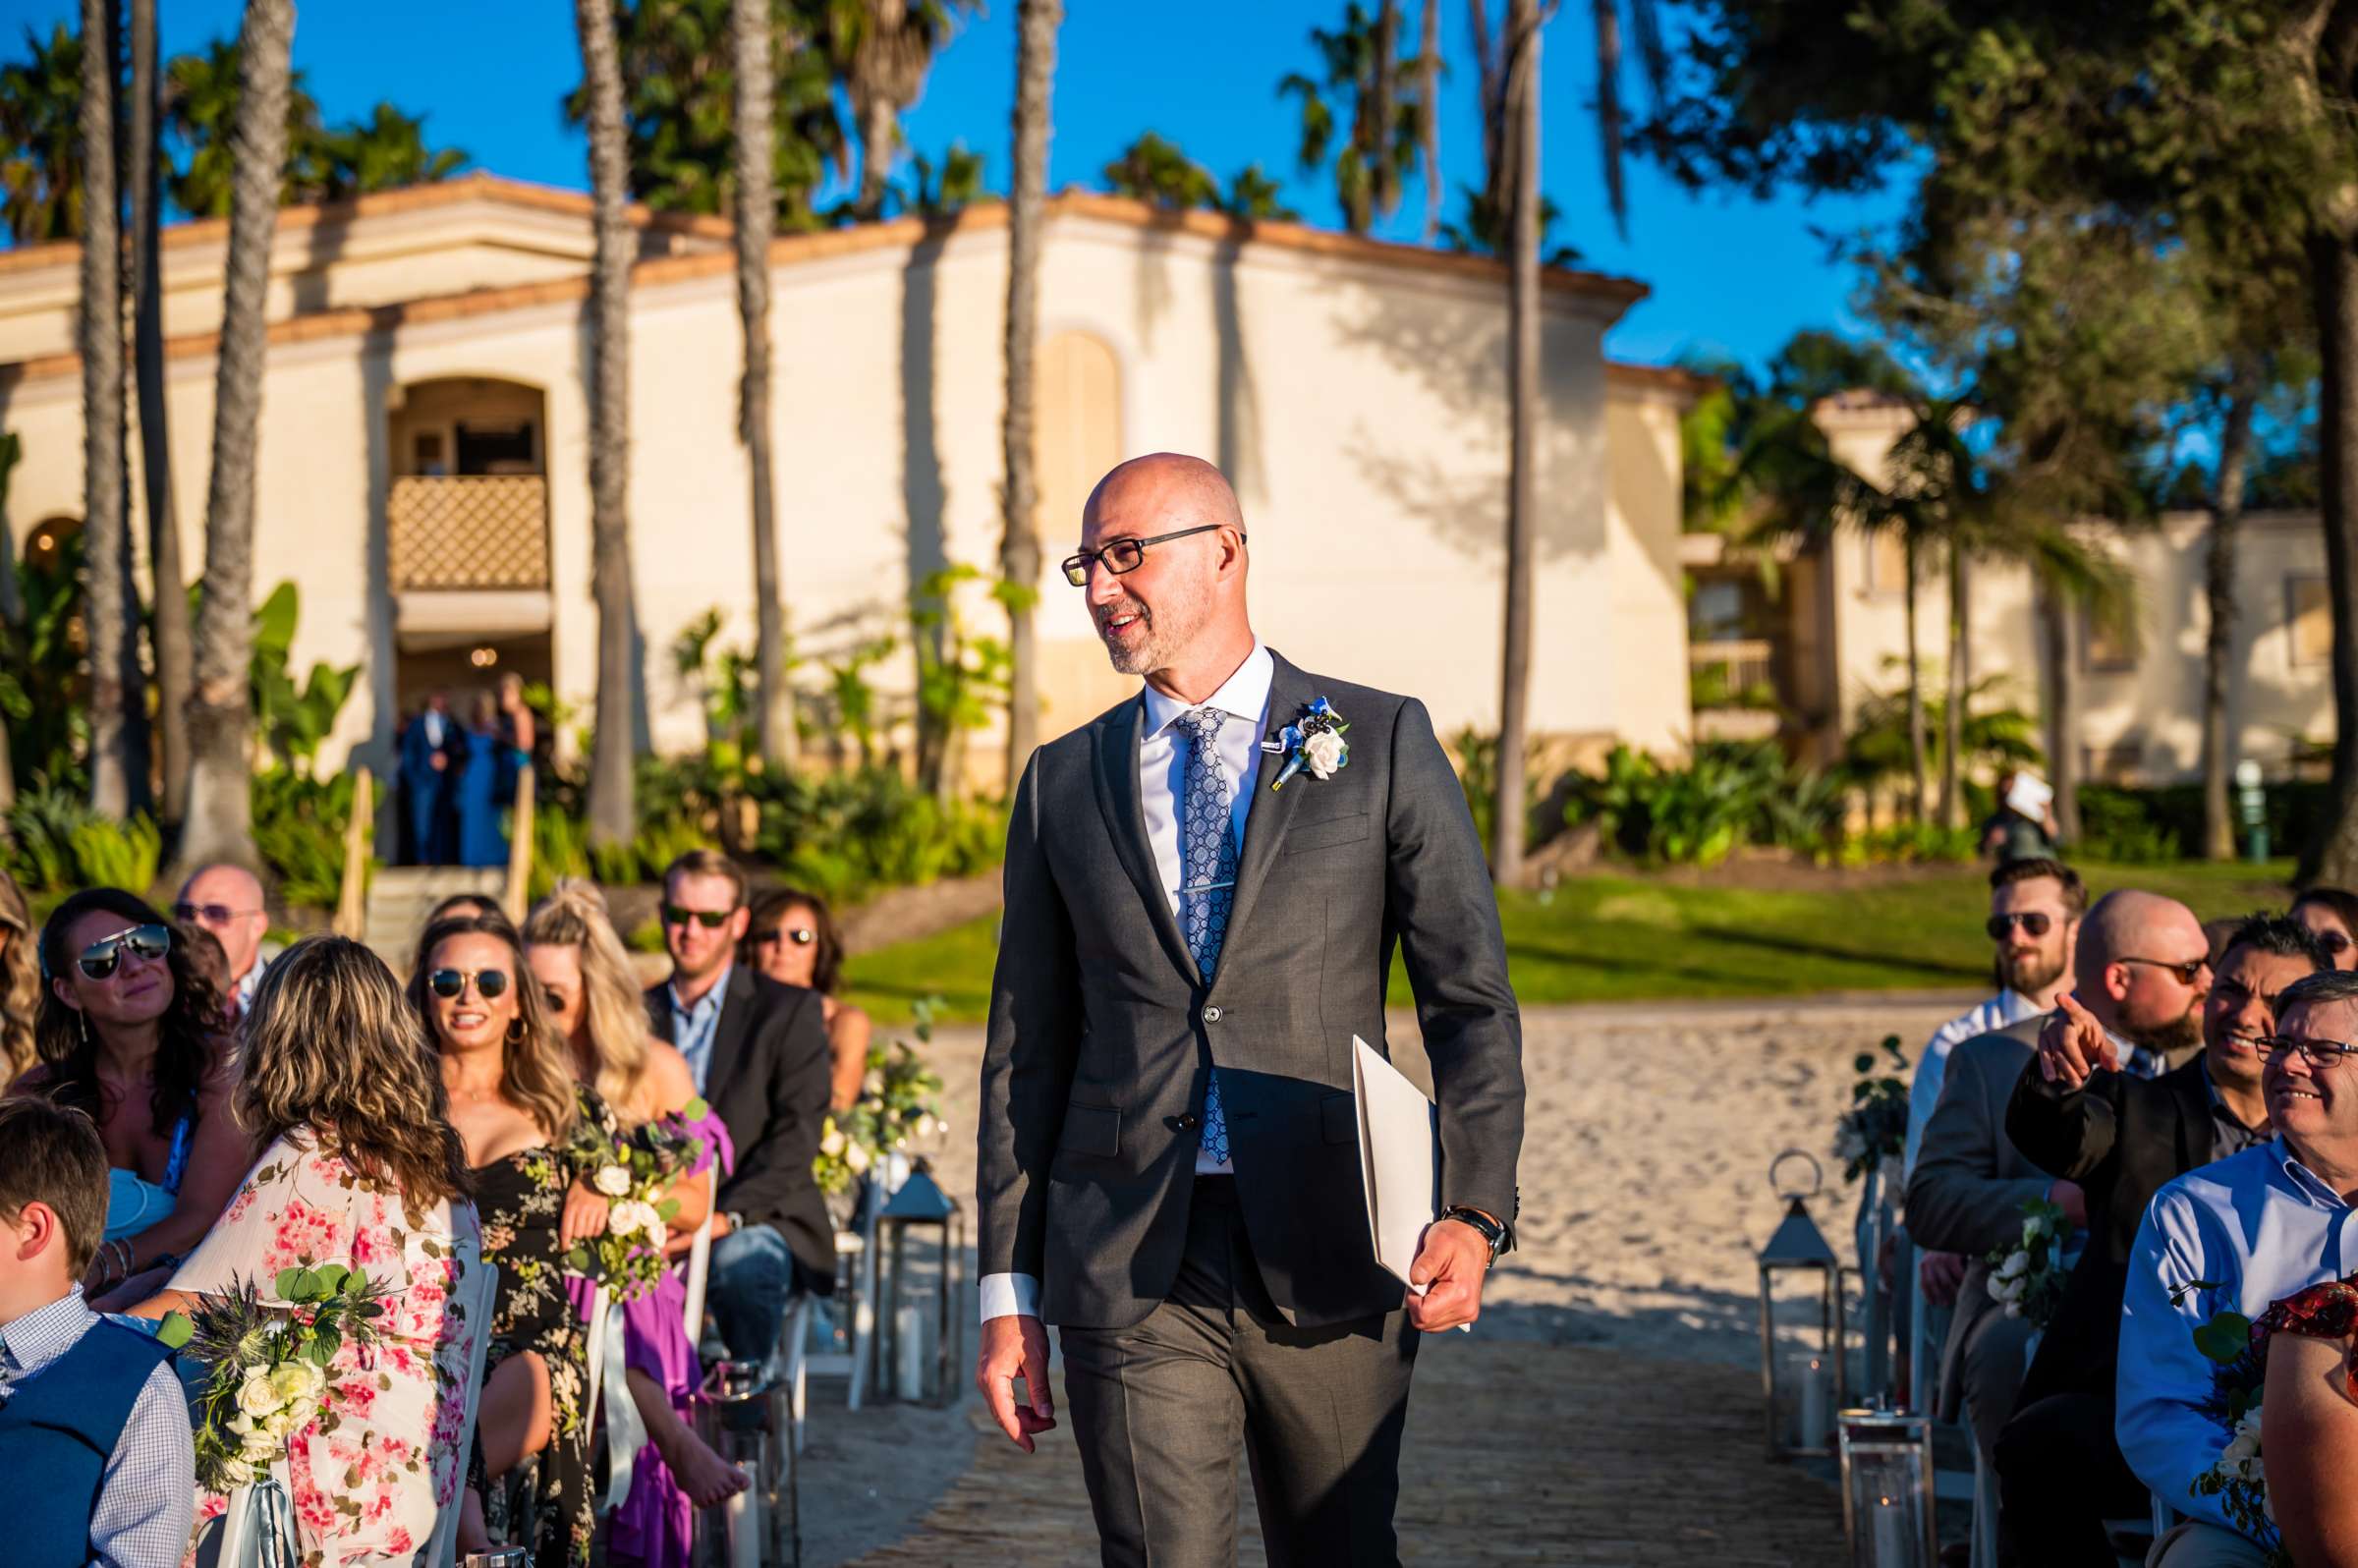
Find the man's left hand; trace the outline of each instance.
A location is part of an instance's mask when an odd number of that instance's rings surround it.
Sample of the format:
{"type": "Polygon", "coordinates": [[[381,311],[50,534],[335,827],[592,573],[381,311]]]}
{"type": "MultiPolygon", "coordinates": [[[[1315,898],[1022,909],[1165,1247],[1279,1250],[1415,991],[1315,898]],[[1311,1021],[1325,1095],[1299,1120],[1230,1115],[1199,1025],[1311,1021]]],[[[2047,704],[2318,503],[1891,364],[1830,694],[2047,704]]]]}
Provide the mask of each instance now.
{"type": "Polygon", "coordinates": [[[1423,1295],[1406,1294],[1404,1304],[1410,1325],[1424,1332],[1438,1332],[1473,1322],[1479,1318],[1484,1278],[1490,1261],[1488,1245],[1479,1231],[1462,1221],[1444,1218],[1428,1227],[1409,1275],[1413,1284],[1429,1286],[1423,1295]]]}

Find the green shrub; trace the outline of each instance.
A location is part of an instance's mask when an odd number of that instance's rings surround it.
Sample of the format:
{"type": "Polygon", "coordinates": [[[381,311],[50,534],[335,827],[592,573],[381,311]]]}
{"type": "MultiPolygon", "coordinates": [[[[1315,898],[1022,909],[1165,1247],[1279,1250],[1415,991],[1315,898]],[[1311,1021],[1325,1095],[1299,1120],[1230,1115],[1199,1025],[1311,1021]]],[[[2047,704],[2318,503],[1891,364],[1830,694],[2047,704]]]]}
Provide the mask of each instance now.
{"type": "Polygon", "coordinates": [[[1972,861],[1978,856],[1978,835],[1974,829],[1945,829],[1934,824],[1901,823],[1876,828],[1849,837],[1839,846],[1838,863],[1848,868],[1872,864],[1934,864],[1972,861]]]}
{"type": "Polygon", "coordinates": [[[650,881],[658,877],[681,855],[705,846],[708,841],[697,822],[683,813],[645,822],[632,844],[640,876],[650,881]]]}
{"type": "Polygon", "coordinates": [[[122,821],[96,816],[73,829],[71,844],[83,886],[113,886],[144,896],[157,877],[161,852],[161,834],[153,820],[142,813],[122,821]]]}
{"type": "Polygon", "coordinates": [[[1598,775],[1574,771],[1565,778],[1567,824],[1595,823],[1607,848],[1633,860],[1710,867],[1720,863],[1741,843],[1772,844],[1819,856],[1828,853],[1840,837],[1844,801],[1836,782],[1793,767],[1775,743],[1704,742],[1697,745],[1684,765],[1666,762],[1625,745],[1614,746],[1598,775]]]}
{"type": "Polygon", "coordinates": [[[68,888],[78,880],[79,865],[73,846],[74,833],[83,826],[99,819],[80,795],[57,787],[39,787],[22,793],[7,814],[12,842],[8,869],[28,892],[68,888]]]}
{"type": "Polygon", "coordinates": [[[345,840],[353,808],[354,784],[349,770],[322,779],[278,766],[258,775],[253,780],[252,803],[254,841],[258,855],[275,877],[280,899],[289,906],[333,910],[340,900],[345,865],[345,840]]]}
{"type": "Polygon", "coordinates": [[[665,940],[663,927],[658,918],[650,916],[635,926],[624,938],[626,947],[633,952],[646,953],[659,953],[665,951],[665,940]]]}
{"type": "Polygon", "coordinates": [[[544,806],[536,801],[533,818],[533,854],[528,893],[534,900],[547,896],[559,877],[588,877],[591,868],[585,824],[571,812],[553,803],[544,806]]]}
{"type": "MultiPolygon", "coordinates": [[[[2154,793],[2088,784],[2077,792],[2082,831],[2074,848],[2091,857],[2125,864],[2151,864],[2179,860],[2183,843],[2179,829],[2157,819],[2154,793]]],[[[2192,789],[2194,811],[2193,835],[2200,840],[2200,788],[2192,789]]]]}

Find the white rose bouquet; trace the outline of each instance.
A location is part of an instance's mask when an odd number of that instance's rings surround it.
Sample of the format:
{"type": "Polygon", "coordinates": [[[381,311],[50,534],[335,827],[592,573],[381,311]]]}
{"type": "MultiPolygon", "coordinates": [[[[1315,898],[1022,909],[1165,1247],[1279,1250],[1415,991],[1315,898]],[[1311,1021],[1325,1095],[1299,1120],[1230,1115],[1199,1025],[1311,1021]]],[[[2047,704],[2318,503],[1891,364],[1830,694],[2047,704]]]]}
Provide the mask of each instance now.
{"type": "Polygon", "coordinates": [[[2021,1204],[2025,1217],[2019,1244],[1994,1250],[1985,1259],[1991,1269],[1987,1286],[1990,1296],[2003,1307],[2007,1316],[2023,1318],[2043,1331],[2051,1321],[2060,1303],[2067,1274],[2062,1260],[2063,1246],[2074,1230],[2058,1205],[2038,1199],[2021,1204]]]}
{"type": "MultiPolygon", "coordinates": [[[[895,1150],[906,1148],[911,1139],[928,1140],[948,1129],[938,1104],[943,1083],[910,1044],[896,1041],[871,1045],[860,1098],[849,1110],[825,1119],[813,1173],[823,1194],[840,1196],[874,1163],[895,1150]]],[[[914,1032],[921,1045],[929,1043],[939,998],[927,996],[913,1004],[914,1032]]]]}
{"type": "Polygon", "coordinates": [[[203,1297],[192,1316],[168,1315],[157,1334],[207,1369],[207,1378],[196,1400],[196,1472],[199,1485],[222,1494],[253,1483],[293,1439],[316,1422],[323,1432],[334,1430],[338,1418],[328,1404],[329,1369],[345,1344],[372,1344],[388,1287],[358,1270],[332,1263],[283,1269],[274,1282],[275,1303],[265,1306],[254,1281],[235,1282],[227,1294],[203,1297]]]}
{"type": "Polygon", "coordinates": [[[1887,1036],[1880,1046],[1887,1062],[1865,1050],[1855,1056],[1851,1107],[1837,1118],[1832,1152],[1843,1163],[1845,1181],[1857,1181],[1870,1171],[1881,1171],[1887,1195],[1898,1191],[1908,1113],[1908,1084],[1904,1076],[1910,1064],[1897,1036],[1887,1036]]]}
{"type": "Polygon", "coordinates": [[[572,1156],[592,1190],[609,1201],[605,1232],[571,1248],[564,1260],[567,1270],[604,1285],[614,1300],[628,1302],[645,1296],[660,1283],[666,1266],[667,1226],[680,1206],[667,1191],[696,1166],[703,1155],[703,1141],[683,1128],[708,1114],[704,1100],[694,1099],[675,1117],[658,1118],[614,1138],[587,1120],[577,1124],[572,1156]]]}

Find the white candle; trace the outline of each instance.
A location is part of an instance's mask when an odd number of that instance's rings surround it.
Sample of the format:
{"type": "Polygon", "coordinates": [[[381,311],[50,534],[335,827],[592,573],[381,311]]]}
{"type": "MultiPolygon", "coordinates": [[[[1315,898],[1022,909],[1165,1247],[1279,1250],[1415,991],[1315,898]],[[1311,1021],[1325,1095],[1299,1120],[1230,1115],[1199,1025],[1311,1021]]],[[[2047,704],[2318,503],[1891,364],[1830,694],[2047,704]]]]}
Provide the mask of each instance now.
{"type": "Polygon", "coordinates": [[[1798,1413],[1798,1447],[1805,1451],[1827,1447],[1829,1409],[1827,1372],[1819,1358],[1809,1358],[1802,1366],[1797,1383],[1798,1413]]]}
{"type": "Polygon", "coordinates": [[[1914,1561],[1910,1548],[1907,1511],[1896,1498],[1883,1496],[1879,1498],[1872,1521],[1873,1562],[1876,1568],[1913,1568],[1914,1561]]]}
{"type": "Polygon", "coordinates": [[[925,1398],[925,1333],[926,1314],[919,1306],[903,1306],[898,1311],[895,1331],[898,1351],[897,1391],[901,1399],[914,1402],[925,1398]]]}

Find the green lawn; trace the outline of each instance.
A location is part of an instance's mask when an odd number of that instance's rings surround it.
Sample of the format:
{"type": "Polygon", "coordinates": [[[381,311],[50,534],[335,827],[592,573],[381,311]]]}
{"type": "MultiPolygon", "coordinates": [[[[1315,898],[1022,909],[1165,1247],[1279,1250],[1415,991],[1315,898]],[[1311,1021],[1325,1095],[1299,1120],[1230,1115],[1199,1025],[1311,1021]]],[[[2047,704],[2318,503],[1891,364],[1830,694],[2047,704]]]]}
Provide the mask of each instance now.
{"type": "MultiPolygon", "coordinates": [[[[1990,981],[1990,944],[1979,927],[1987,898],[1984,868],[1962,868],[1914,881],[1830,890],[1770,892],[1627,874],[1601,874],[1566,880],[1547,898],[1512,894],[1501,902],[1512,980],[1525,1004],[1677,997],[1726,997],[1882,989],[1977,989],[1990,981]]],[[[848,966],[852,998],[887,1023],[906,1021],[910,1000],[930,992],[944,996],[951,1019],[981,1019],[986,1007],[997,924],[995,914],[927,938],[855,957],[848,966]]],[[[2132,884],[2180,898],[2206,920],[2284,903],[2291,862],[2266,866],[2082,867],[2096,891],[2132,884]]],[[[1391,996],[1403,1006],[1412,998],[1396,965],[1391,996]]]]}

